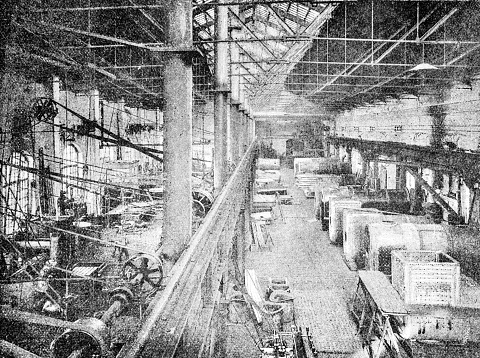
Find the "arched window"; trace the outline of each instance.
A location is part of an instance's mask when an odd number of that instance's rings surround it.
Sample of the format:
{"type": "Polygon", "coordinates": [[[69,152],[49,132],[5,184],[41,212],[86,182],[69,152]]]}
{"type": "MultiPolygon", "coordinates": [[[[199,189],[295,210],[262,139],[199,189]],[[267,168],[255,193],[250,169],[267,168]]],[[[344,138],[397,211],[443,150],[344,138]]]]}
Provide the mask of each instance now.
{"type": "Polygon", "coordinates": [[[64,150],[62,170],[63,184],[63,189],[66,193],[69,198],[83,199],[84,194],[84,190],[80,189],[84,185],[82,180],[83,176],[83,158],[80,151],[76,146],[72,144],[68,144],[64,150]]]}
{"type": "Polygon", "coordinates": [[[28,218],[30,214],[34,214],[36,210],[36,204],[34,188],[34,175],[27,170],[34,167],[33,158],[20,152],[13,152],[9,160],[9,164],[5,165],[2,171],[2,199],[5,212],[4,221],[5,234],[11,234],[19,230],[23,222],[28,218]]]}

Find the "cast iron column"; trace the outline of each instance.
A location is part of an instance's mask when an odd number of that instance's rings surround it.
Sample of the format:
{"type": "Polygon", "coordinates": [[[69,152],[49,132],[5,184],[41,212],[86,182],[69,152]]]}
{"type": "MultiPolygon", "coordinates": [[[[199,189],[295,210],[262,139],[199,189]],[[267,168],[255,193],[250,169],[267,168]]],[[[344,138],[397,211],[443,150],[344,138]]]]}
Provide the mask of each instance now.
{"type": "MultiPolygon", "coordinates": [[[[216,90],[214,104],[214,147],[215,151],[214,156],[214,190],[216,196],[221,190],[226,179],[227,147],[227,122],[226,124],[227,113],[228,75],[228,43],[223,41],[227,40],[228,34],[228,6],[215,6],[215,22],[216,38],[215,51],[215,78],[216,90]]],[[[219,3],[223,3],[225,0],[220,0],[219,3]]]]}
{"type": "Polygon", "coordinates": [[[192,66],[190,57],[187,51],[192,48],[192,4],[190,0],[168,0],[164,7],[170,11],[166,11],[166,46],[185,50],[166,55],[164,75],[164,97],[165,101],[164,120],[164,172],[165,176],[164,187],[164,223],[163,234],[164,240],[161,250],[161,257],[169,264],[173,264],[178,258],[190,239],[191,234],[192,200],[191,183],[192,165],[192,66]]]}

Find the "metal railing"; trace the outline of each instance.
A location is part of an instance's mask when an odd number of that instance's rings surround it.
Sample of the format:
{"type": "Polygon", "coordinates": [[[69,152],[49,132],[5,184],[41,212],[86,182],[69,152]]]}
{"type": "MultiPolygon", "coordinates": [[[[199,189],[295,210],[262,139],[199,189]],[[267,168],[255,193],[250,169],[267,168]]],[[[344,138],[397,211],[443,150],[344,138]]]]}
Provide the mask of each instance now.
{"type": "Polygon", "coordinates": [[[246,223],[242,218],[248,196],[248,188],[251,181],[251,167],[255,141],[249,147],[236,169],[224,187],[201,225],[192,238],[187,249],[183,253],[169,274],[165,289],[156,295],[149,306],[139,332],[127,342],[116,358],[149,357],[173,357],[179,349],[184,355],[200,357],[208,354],[211,342],[211,325],[216,320],[221,293],[222,278],[228,270],[237,227],[246,223]]]}

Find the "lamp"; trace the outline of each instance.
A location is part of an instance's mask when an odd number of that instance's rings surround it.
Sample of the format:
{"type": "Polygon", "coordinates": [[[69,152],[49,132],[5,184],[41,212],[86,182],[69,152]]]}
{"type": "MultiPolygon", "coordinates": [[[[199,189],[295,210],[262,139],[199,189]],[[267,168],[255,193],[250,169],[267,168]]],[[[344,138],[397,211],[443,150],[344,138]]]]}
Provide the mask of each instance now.
{"type": "Polygon", "coordinates": [[[435,70],[439,69],[439,68],[433,65],[426,63],[423,62],[408,70],[411,71],[428,70],[435,70]]]}

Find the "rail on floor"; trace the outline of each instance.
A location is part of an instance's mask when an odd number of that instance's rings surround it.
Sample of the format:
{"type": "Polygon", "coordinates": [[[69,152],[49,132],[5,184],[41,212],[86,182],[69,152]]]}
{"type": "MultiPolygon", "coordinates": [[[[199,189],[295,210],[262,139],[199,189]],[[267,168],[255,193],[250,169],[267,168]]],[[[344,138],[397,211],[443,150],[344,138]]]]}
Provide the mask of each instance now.
{"type": "Polygon", "coordinates": [[[245,229],[245,219],[249,216],[249,211],[245,204],[249,202],[249,198],[255,142],[253,142],[247,150],[239,164],[218,196],[202,224],[192,237],[189,245],[172,269],[168,276],[165,289],[157,293],[148,308],[140,330],[132,336],[119,353],[116,358],[149,357],[171,357],[175,356],[196,357],[207,357],[211,355],[215,340],[215,333],[219,317],[219,306],[227,275],[235,263],[231,256],[238,254],[238,239],[245,229]]]}

